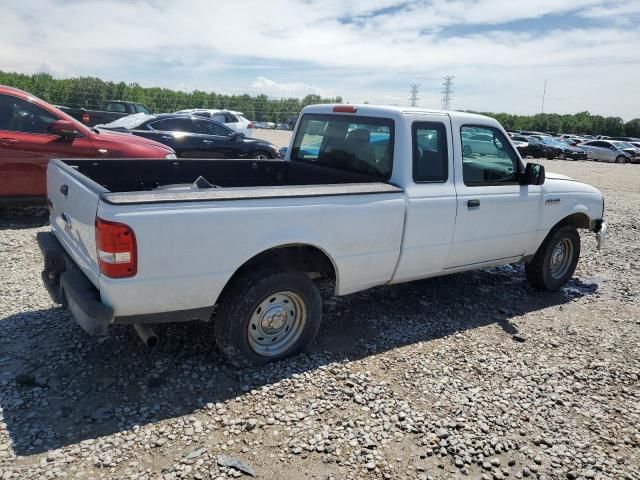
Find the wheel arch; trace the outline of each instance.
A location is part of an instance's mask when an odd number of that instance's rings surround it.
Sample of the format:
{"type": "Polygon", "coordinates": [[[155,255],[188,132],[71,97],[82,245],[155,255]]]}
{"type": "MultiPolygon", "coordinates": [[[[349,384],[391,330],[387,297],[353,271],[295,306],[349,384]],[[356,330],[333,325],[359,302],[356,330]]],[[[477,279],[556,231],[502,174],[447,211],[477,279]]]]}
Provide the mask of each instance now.
{"type": "Polygon", "coordinates": [[[571,225],[578,229],[589,229],[591,225],[591,220],[588,214],[583,211],[577,211],[565,216],[554,224],[543,238],[539,237],[535,246],[535,250],[530,250],[531,254],[525,255],[525,261],[527,262],[531,261],[548,239],[557,229],[567,225],[571,225]]]}
{"type": "Polygon", "coordinates": [[[575,212],[565,217],[554,225],[550,232],[562,226],[567,225],[571,225],[579,229],[589,229],[590,227],[591,220],[587,213],[583,212],[575,212]]]}
{"type": "Polygon", "coordinates": [[[220,301],[235,279],[251,270],[272,266],[279,269],[292,269],[306,273],[312,280],[323,278],[331,280],[335,286],[335,291],[338,291],[339,277],[338,268],[333,258],[323,248],[307,243],[288,243],[282,245],[274,246],[257,253],[245,261],[230,277],[221,291],[216,303],[220,301]]]}

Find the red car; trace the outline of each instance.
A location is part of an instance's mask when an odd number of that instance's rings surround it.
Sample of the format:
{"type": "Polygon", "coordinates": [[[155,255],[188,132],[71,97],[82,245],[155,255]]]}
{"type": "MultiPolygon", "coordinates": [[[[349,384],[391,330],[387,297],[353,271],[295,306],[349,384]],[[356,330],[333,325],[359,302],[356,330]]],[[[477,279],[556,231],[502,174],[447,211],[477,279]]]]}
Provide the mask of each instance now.
{"type": "Polygon", "coordinates": [[[0,204],[44,204],[46,200],[46,170],[49,159],[57,158],[176,158],[172,149],[160,143],[143,138],[121,133],[98,131],[88,127],[44,101],[18,89],[0,86],[0,204]]]}

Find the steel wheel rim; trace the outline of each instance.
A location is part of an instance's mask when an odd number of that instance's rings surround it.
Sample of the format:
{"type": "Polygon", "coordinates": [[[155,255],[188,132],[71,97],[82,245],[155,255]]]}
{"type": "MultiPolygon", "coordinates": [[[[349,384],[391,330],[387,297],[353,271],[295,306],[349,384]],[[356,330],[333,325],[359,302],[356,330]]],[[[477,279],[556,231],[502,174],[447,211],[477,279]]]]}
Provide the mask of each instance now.
{"type": "Polygon", "coordinates": [[[550,273],[553,278],[560,279],[564,277],[569,270],[573,257],[573,245],[569,238],[563,238],[555,245],[552,251],[550,261],[550,273]]]}
{"type": "Polygon", "coordinates": [[[264,160],[268,159],[267,155],[263,154],[258,154],[254,156],[254,159],[264,160]]]}
{"type": "Polygon", "coordinates": [[[280,291],[265,297],[254,309],[248,324],[248,341],[253,351],[259,355],[269,357],[281,355],[294,346],[301,335],[307,322],[307,311],[305,303],[299,295],[290,291],[280,291]]]}

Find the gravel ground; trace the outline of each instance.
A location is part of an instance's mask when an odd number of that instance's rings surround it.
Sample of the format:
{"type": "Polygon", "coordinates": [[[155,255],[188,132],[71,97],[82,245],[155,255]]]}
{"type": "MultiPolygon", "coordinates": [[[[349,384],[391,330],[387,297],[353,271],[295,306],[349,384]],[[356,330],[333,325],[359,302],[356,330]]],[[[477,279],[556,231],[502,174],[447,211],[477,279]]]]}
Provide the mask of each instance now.
{"type": "Polygon", "coordinates": [[[324,323],[311,353],[257,369],[237,370],[225,364],[214,349],[211,324],[195,323],[160,326],[161,346],[147,351],[129,326],[114,327],[106,337],[89,337],[70,321],[67,312],[52,305],[39,281],[42,260],[35,242],[35,232],[47,229],[44,213],[38,208],[3,211],[0,226],[0,480],[45,478],[220,479],[251,475],[271,479],[477,478],[488,479],[519,478],[547,479],[640,478],[640,304],[638,294],[640,279],[640,166],[546,161],[547,169],[593,183],[604,191],[610,235],[606,250],[597,253],[593,235],[583,235],[583,254],[573,281],[559,293],[541,293],[528,288],[521,264],[372,290],[340,298],[325,297],[324,323]]]}

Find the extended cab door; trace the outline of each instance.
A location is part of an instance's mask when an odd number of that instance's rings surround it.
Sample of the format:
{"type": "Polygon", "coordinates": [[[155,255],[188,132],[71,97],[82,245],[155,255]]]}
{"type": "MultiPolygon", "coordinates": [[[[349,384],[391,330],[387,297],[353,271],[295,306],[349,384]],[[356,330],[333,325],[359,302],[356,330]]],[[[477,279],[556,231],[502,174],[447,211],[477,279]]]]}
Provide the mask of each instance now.
{"type": "MultiPolygon", "coordinates": [[[[406,194],[405,226],[401,254],[392,282],[408,281],[440,274],[444,269],[449,254],[456,218],[456,196],[452,155],[453,149],[449,115],[430,115],[423,118],[417,116],[411,123],[411,147],[394,163],[399,167],[408,167],[402,176],[406,194]]],[[[409,145],[409,137],[401,145],[409,145]]]]}
{"type": "Polygon", "coordinates": [[[455,140],[458,146],[455,162],[457,201],[457,217],[453,240],[447,263],[447,269],[502,260],[508,261],[524,255],[535,234],[540,221],[541,209],[541,186],[519,185],[519,173],[523,168],[522,161],[503,131],[496,126],[464,124],[457,118],[453,123],[455,140]],[[492,150],[481,154],[463,148],[462,139],[470,134],[485,135],[492,137],[492,150]]]}

